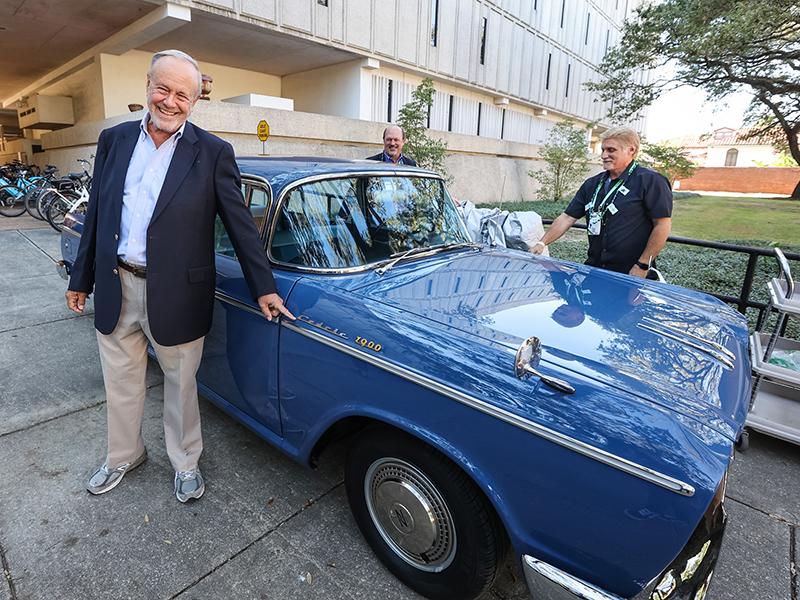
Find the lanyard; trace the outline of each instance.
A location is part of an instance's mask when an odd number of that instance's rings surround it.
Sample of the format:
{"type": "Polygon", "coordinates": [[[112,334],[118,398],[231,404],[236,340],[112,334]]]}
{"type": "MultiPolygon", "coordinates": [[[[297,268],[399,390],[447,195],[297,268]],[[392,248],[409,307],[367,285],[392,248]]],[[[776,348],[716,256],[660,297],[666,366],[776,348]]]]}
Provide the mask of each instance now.
{"type": "Polygon", "coordinates": [[[608,208],[614,201],[619,190],[624,184],[636,168],[638,166],[635,160],[633,161],[623,177],[616,182],[606,194],[595,211],[598,195],[605,181],[605,177],[601,177],[595,190],[591,201],[587,206],[587,212],[597,212],[604,216],[608,208]],[[606,202],[611,198],[611,202],[606,202]]]}

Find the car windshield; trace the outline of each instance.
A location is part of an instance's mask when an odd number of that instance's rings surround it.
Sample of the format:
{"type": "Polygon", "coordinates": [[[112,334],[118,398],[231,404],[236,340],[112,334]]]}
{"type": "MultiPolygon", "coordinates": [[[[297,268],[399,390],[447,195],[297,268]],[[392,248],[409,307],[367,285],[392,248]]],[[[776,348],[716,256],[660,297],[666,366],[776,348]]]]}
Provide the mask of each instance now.
{"type": "Polygon", "coordinates": [[[272,258],[279,262],[315,268],[336,269],[357,267],[388,260],[399,253],[418,248],[440,247],[471,242],[469,236],[441,180],[427,177],[367,176],[324,180],[306,183],[290,191],[280,206],[270,248],[272,258]]]}

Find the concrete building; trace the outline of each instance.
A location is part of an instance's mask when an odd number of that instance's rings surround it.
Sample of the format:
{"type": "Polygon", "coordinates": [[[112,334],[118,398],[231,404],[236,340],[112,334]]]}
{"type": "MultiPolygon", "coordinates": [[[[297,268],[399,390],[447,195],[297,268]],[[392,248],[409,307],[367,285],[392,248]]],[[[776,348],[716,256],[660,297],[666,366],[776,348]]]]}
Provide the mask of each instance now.
{"type": "Polygon", "coordinates": [[[16,114],[25,137],[0,141],[0,161],[15,155],[37,163],[51,162],[68,171],[76,157],[91,154],[98,131],[110,124],[138,116],[129,113],[145,103],[145,77],[151,52],[167,48],[179,48],[198,58],[203,72],[214,79],[209,101],[201,104],[192,120],[232,142],[240,155],[262,153],[254,131],[260,118],[269,120],[272,135],[265,148],[268,154],[314,154],[364,157],[377,151],[384,124],[394,121],[416,85],[425,77],[433,77],[437,92],[429,117],[429,128],[448,143],[447,169],[454,178],[453,193],[477,201],[531,198],[534,190],[528,171],[537,169],[537,147],[544,142],[554,122],[569,117],[583,124],[598,122],[593,137],[603,130],[606,107],[582,87],[598,77],[597,67],[607,49],[618,40],[620,25],[638,0],[288,0],[19,0],[0,4],[0,95],[5,119],[16,114]]]}
{"type": "Polygon", "coordinates": [[[760,136],[750,137],[747,130],[740,130],[724,127],[715,130],[707,134],[675,140],[673,144],[685,150],[689,158],[701,167],[763,167],[772,166],[780,159],[779,154],[774,145],[774,138],[767,136],[760,136]]]}

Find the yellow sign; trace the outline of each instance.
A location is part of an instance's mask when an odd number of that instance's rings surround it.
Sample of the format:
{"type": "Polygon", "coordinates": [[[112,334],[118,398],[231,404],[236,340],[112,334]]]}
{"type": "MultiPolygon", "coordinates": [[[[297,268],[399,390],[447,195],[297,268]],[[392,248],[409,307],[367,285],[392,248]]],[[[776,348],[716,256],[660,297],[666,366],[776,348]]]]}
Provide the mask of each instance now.
{"type": "Polygon", "coordinates": [[[269,123],[268,125],[267,121],[263,119],[259,121],[257,128],[257,135],[260,141],[265,142],[269,138],[270,132],[269,123]]]}

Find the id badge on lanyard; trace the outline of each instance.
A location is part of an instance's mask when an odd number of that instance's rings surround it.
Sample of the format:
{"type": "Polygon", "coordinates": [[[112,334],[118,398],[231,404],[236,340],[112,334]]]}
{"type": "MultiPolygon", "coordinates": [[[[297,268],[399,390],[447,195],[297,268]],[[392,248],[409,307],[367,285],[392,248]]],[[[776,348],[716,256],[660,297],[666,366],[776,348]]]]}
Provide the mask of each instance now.
{"type": "Polygon", "coordinates": [[[620,192],[626,195],[630,191],[623,185],[638,164],[634,161],[623,179],[617,182],[608,192],[600,204],[599,210],[596,209],[597,198],[603,183],[602,178],[596,189],[590,205],[587,212],[588,220],[587,225],[588,235],[593,236],[599,235],[601,231],[603,218],[607,210],[613,216],[619,211],[613,203],[617,193],[620,192]],[[611,202],[607,204],[605,203],[611,196],[611,202]]]}
{"type": "Polygon", "coordinates": [[[588,227],[588,235],[594,236],[600,234],[601,227],[602,217],[601,213],[594,211],[589,212],[588,227]]]}

